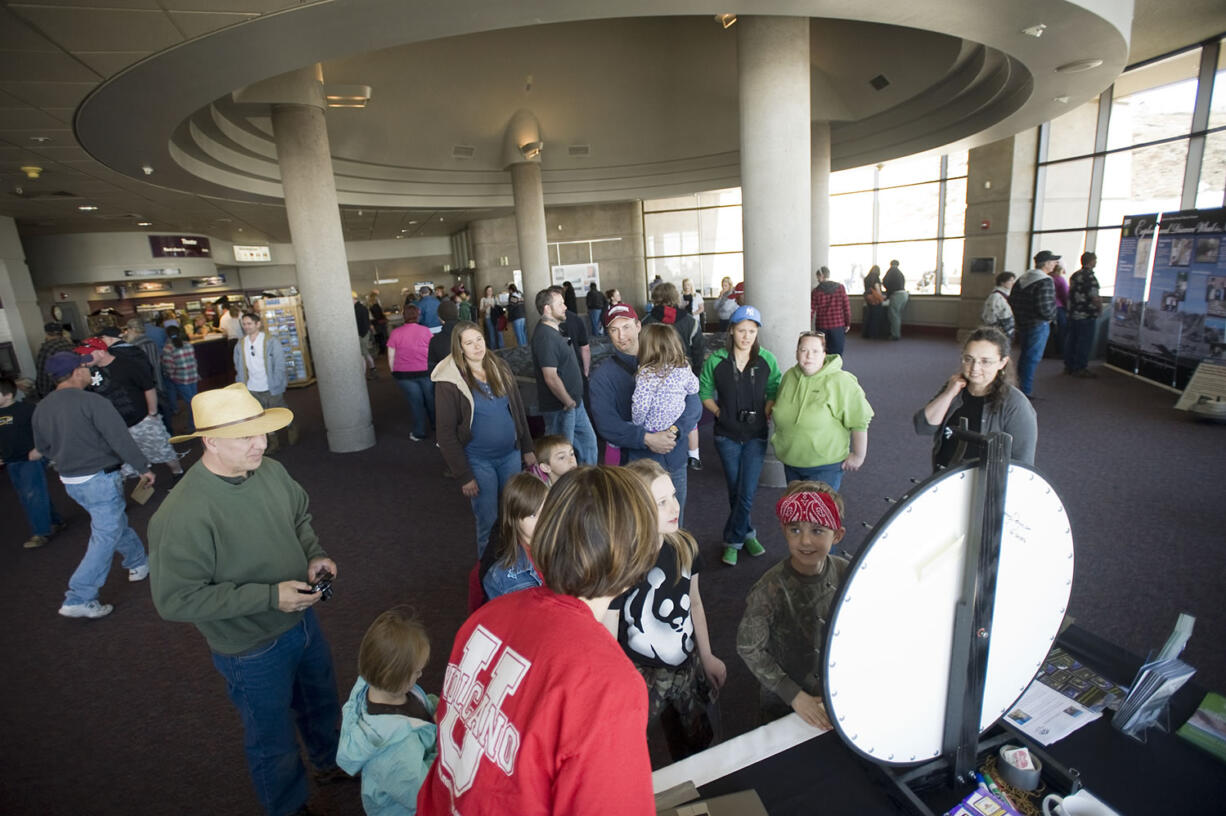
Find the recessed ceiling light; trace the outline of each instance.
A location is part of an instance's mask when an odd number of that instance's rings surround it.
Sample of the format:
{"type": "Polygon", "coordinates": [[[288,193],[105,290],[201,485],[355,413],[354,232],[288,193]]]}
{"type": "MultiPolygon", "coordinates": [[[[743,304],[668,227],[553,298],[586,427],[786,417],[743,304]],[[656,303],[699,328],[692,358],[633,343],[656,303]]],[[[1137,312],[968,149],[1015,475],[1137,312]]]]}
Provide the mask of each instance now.
{"type": "Polygon", "coordinates": [[[1054,102],[1062,104],[1068,104],[1070,97],[1065,95],[1061,95],[1063,96],[1058,96],[1053,99],[1054,102]]]}
{"type": "Polygon", "coordinates": [[[30,141],[40,144],[44,144],[53,140],[52,137],[39,135],[41,136],[33,136],[29,137],[30,141]]]}
{"type": "Polygon", "coordinates": [[[143,227],[147,227],[152,226],[152,222],[146,221],[141,221],[136,225],[143,227]]]}
{"type": "Polygon", "coordinates": [[[439,221],[441,222],[445,220],[444,217],[439,217],[439,221]]]}
{"type": "Polygon", "coordinates": [[[1096,58],[1088,58],[1067,63],[1056,68],[1056,71],[1062,73],[1076,73],[1091,70],[1100,66],[1103,64],[1103,60],[1096,58]]]}
{"type": "Polygon", "coordinates": [[[725,29],[729,28],[737,22],[737,15],[733,13],[723,13],[714,15],[714,19],[725,29]]]}
{"type": "Polygon", "coordinates": [[[410,220],[408,223],[411,225],[415,225],[418,224],[418,221],[414,220],[410,220]]]}
{"type": "Polygon", "coordinates": [[[1040,23],[1023,29],[1022,28],[1021,33],[1036,38],[1040,38],[1047,27],[1045,24],[1040,23]]]}
{"type": "Polygon", "coordinates": [[[93,212],[99,210],[98,206],[89,204],[83,204],[77,206],[78,211],[83,212],[93,212]]]}

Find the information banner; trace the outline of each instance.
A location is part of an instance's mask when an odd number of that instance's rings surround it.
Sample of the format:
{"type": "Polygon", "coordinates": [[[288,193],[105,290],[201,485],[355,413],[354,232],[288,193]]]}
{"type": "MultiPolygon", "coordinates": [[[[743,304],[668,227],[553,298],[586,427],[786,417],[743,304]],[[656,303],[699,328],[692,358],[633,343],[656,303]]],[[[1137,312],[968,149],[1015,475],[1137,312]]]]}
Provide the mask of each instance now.
{"type": "Polygon", "coordinates": [[[1211,210],[1197,210],[1163,213],[1155,246],[1154,266],[1141,327],[1141,351],[1179,366],[1193,366],[1202,359],[1222,356],[1222,340],[1226,330],[1226,258],[1223,253],[1226,234],[1226,208],[1211,210]]]}
{"type": "Polygon", "coordinates": [[[1145,300],[1145,290],[1150,256],[1159,214],[1127,216],[1123,221],[1112,305],[1112,313],[1108,334],[1109,342],[1122,348],[1134,351],[1139,350],[1141,318],[1145,300]]]}

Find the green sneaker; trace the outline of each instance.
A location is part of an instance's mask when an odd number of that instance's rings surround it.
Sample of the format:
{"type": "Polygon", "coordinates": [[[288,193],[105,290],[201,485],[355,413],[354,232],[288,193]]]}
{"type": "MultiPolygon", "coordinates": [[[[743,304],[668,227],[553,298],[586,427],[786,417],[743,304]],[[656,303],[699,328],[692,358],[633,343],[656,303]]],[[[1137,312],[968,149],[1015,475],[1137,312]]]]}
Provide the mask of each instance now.
{"type": "Polygon", "coordinates": [[[757,538],[752,536],[746,538],[744,542],[744,548],[751,557],[758,557],[763,555],[766,551],[763,545],[759,542],[757,538]]]}
{"type": "Polygon", "coordinates": [[[730,546],[726,546],[723,551],[722,560],[723,563],[729,566],[737,566],[739,550],[737,548],[730,546]]]}

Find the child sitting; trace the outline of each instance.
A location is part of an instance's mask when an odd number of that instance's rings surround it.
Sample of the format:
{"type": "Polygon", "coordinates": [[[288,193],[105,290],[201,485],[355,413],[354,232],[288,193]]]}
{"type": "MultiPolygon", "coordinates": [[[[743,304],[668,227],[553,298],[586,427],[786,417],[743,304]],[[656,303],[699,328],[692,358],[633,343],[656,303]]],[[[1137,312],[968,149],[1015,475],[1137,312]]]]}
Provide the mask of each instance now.
{"type": "Polygon", "coordinates": [[[848,560],[828,553],[845,535],[841,520],[844,510],[843,499],[828,484],[814,481],[793,481],[775,507],[791,557],[769,568],[750,590],[737,634],[737,651],[760,684],[761,721],[768,722],[794,711],[806,722],[820,729],[831,728],[822,698],[822,660],[829,610],[848,570],[848,560]]]}
{"type": "Polygon", "coordinates": [[[577,467],[577,461],[573,446],[564,436],[555,434],[542,437],[535,442],[536,464],[528,470],[540,478],[546,485],[552,485],[558,478],[577,467]]]}
{"type": "Polygon", "coordinates": [[[641,329],[636,382],[631,405],[631,420],[651,433],[672,429],[676,432],[675,423],[685,410],[686,395],[698,393],[699,382],[691,367],[677,331],[667,324],[647,324],[641,329]]]}
{"type": "Polygon", "coordinates": [[[695,538],[678,528],[680,509],[671,479],[657,461],[640,458],[623,468],[636,474],[647,487],[657,510],[656,562],[641,581],[613,601],[604,617],[605,625],[616,638],[646,683],[648,695],[648,723],[660,717],[674,762],[708,747],[715,734],[706,709],[726,680],[726,666],[712,651],[698,579],[702,564],[695,538]]]}
{"type": "Polygon", "coordinates": [[[32,535],[22,546],[27,549],[42,547],[63,524],[52,503],[48,491],[44,464],[40,453],[32,461],[30,455],[34,448],[31,418],[36,407],[29,401],[17,401],[17,387],[13,380],[4,377],[0,382],[0,455],[28,520],[32,535]]]}
{"type": "MultiPolygon", "coordinates": [[[[486,552],[498,554],[499,560],[483,569],[482,586],[489,600],[523,589],[542,586],[543,582],[531,556],[530,543],[540,509],[550,487],[529,473],[514,474],[504,487],[501,499],[500,522],[497,528],[500,542],[496,547],[493,538],[486,552]]],[[[565,449],[572,451],[570,459],[573,463],[573,451],[568,444],[565,449]]]]}
{"type": "Polygon", "coordinates": [[[437,753],[437,727],[434,720],[438,697],[426,694],[416,683],[429,657],[429,638],[421,623],[400,607],[382,613],[367,630],[359,647],[359,676],[345,705],[336,762],[349,775],[361,774],[361,791],[364,810],[367,815],[396,816],[415,813],[419,789],[437,753]]]}

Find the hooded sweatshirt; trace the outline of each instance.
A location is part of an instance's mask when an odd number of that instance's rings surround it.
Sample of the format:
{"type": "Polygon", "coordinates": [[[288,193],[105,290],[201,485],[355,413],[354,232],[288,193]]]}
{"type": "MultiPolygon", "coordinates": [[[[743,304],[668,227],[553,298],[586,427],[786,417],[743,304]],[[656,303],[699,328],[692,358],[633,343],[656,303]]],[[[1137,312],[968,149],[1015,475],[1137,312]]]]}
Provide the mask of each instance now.
{"type": "MultiPolygon", "coordinates": [[[[437,727],[435,723],[396,714],[370,714],[368,710],[369,685],[360,675],[343,710],[343,718],[337,753],[337,764],[352,777],[361,774],[361,788],[363,807],[367,816],[412,816],[416,811],[418,793],[437,752],[437,727]]],[[[437,707],[437,698],[426,695],[420,686],[414,686],[410,693],[419,698],[433,716],[437,707]]]]}
{"type": "Polygon", "coordinates": [[[1050,277],[1041,270],[1031,269],[1022,275],[1015,284],[1009,296],[1009,303],[1013,311],[1017,329],[1028,329],[1053,320],[1056,314],[1055,288],[1050,277]]]}
{"type": "Polygon", "coordinates": [[[818,467],[843,461],[850,452],[850,431],[866,431],[874,413],[854,375],[842,370],[842,359],[840,355],[827,354],[821,370],[807,377],[797,364],[782,376],[772,416],[775,424],[775,433],[772,440],[777,457],[786,465],[802,468],[818,467]]]}

